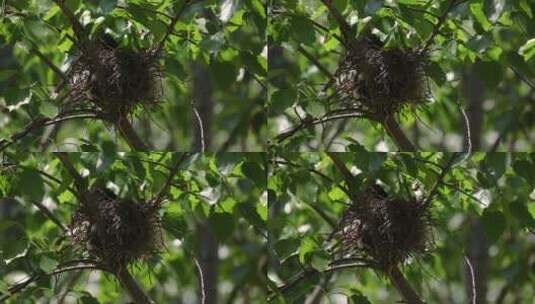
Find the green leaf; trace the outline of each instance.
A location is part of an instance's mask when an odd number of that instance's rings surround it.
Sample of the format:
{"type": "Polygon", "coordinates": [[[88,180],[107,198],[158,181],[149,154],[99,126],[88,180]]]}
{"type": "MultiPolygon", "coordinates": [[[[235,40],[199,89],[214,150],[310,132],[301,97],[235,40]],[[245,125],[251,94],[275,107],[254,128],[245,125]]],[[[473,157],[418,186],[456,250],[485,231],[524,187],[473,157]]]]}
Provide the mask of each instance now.
{"type": "Polygon", "coordinates": [[[274,92],[271,96],[270,100],[271,104],[270,109],[272,115],[275,116],[283,113],[285,110],[293,105],[297,96],[297,90],[292,87],[288,88],[284,88],[274,92]]]}
{"type": "Polygon", "coordinates": [[[528,209],[528,205],[524,202],[520,200],[515,200],[509,204],[509,210],[511,213],[523,226],[532,228],[535,227],[535,219],[531,214],[528,209]]]}
{"type": "Polygon", "coordinates": [[[210,70],[215,81],[218,86],[222,89],[229,88],[232,84],[236,82],[237,71],[234,65],[230,62],[225,61],[213,60],[210,66],[210,70]]]}
{"type": "Polygon", "coordinates": [[[480,219],[484,229],[486,235],[489,240],[492,244],[498,240],[505,230],[506,226],[506,219],[503,213],[499,211],[493,210],[489,210],[487,207],[484,211],[480,219]]]}
{"type": "Polygon", "coordinates": [[[522,10],[531,18],[533,18],[533,14],[529,2],[528,4],[528,0],[519,0],[519,5],[522,10]]]}
{"type": "Polygon", "coordinates": [[[241,170],[244,175],[245,176],[254,182],[257,186],[262,188],[266,186],[267,180],[267,173],[262,167],[259,163],[253,162],[247,162],[249,161],[245,162],[241,165],[241,170]]]}
{"type": "Polygon", "coordinates": [[[182,212],[178,210],[178,208],[171,207],[164,215],[162,219],[162,224],[163,228],[167,231],[174,237],[178,239],[183,239],[188,232],[189,231],[188,226],[185,220],[182,212]]]}
{"type": "Polygon", "coordinates": [[[218,240],[223,241],[229,238],[233,234],[235,223],[232,214],[226,213],[222,213],[212,212],[209,218],[209,222],[214,233],[217,236],[218,240]]]}
{"type": "Polygon", "coordinates": [[[535,185],[535,165],[529,161],[525,160],[518,160],[513,163],[513,168],[516,173],[520,176],[522,177],[532,185],[535,185]]]}
{"type": "Polygon", "coordinates": [[[40,260],[39,262],[39,266],[42,270],[46,272],[50,272],[56,268],[58,264],[59,264],[57,260],[53,259],[50,254],[46,254],[42,255],[40,260]]]}
{"type": "Polygon", "coordinates": [[[274,245],[275,252],[278,254],[278,258],[281,260],[285,259],[296,252],[300,246],[301,240],[298,238],[288,238],[286,239],[282,239],[276,242],[274,245]]]}
{"type": "Polygon", "coordinates": [[[305,264],[308,263],[308,258],[311,253],[318,249],[318,245],[315,239],[311,236],[306,236],[301,242],[301,244],[299,248],[299,260],[301,264],[305,264]]]}
{"type": "Polygon", "coordinates": [[[531,38],[533,39],[529,39],[519,50],[519,54],[523,56],[523,57],[526,62],[530,60],[531,58],[535,56],[535,38],[531,38]]]}
{"type": "Polygon", "coordinates": [[[507,154],[503,153],[487,153],[483,162],[486,171],[497,181],[505,172],[506,166],[507,154]]]}
{"type": "Polygon", "coordinates": [[[260,229],[265,230],[266,228],[266,222],[262,220],[255,207],[255,206],[249,203],[241,203],[239,204],[238,205],[238,209],[241,215],[252,225],[260,229]]]}
{"type": "Polygon", "coordinates": [[[314,23],[305,16],[296,15],[291,17],[290,25],[291,29],[290,28],[290,33],[293,39],[304,44],[313,46],[316,40],[315,30],[314,23]]]}
{"type": "Polygon", "coordinates": [[[371,303],[366,296],[365,296],[358,290],[352,289],[353,294],[349,299],[348,304],[371,304],[371,303]]]}
{"type": "Polygon", "coordinates": [[[17,186],[21,194],[26,197],[32,200],[40,202],[45,192],[44,181],[39,172],[33,169],[29,168],[24,168],[21,173],[19,177],[19,182],[17,186]]]}
{"type": "Polygon", "coordinates": [[[469,7],[472,14],[479,24],[480,24],[484,31],[489,31],[492,27],[492,25],[487,18],[484,11],[484,5],[482,0],[477,0],[479,1],[472,2],[469,7]]]}

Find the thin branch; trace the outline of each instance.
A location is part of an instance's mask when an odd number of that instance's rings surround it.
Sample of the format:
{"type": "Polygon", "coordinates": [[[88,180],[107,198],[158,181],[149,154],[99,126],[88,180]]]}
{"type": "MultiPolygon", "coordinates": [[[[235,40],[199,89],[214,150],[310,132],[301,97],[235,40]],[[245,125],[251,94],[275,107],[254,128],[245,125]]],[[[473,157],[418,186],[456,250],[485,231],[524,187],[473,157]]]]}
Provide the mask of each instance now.
{"type": "Polygon", "coordinates": [[[199,276],[200,287],[201,297],[201,304],[205,304],[206,302],[206,297],[204,279],[203,272],[201,267],[196,257],[193,257],[195,263],[199,276]]]}
{"type": "Polygon", "coordinates": [[[426,199],[423,201],[422,206],[423,208],[427,208],[430,204],[431,202],[434,198],[438,191],[439,186],[443,183],[443,180],[446,175],[449,171],[458,155],[458,153],[453,153],[449,160],[448,160],[446,164],[442,169],[440,175],[438,176],[436,181],[433,187],[430,191],[426,199]]]}
{"type": "Polygon", "coordinates": [[[291,137],[296,134],[300,130],[308,128],[315,125],[322,124],[329,121],[347,118],[362,118],[364,115],[361,113],[354,112],[338,114],[332,114],[332,112],[329,112],[318,118],[310,118],[302,120],[297,126],[292,127],[289,129],[284,131],[276,136],[275,140],[279,143],[291,137]]]}
{"type": "Polygon", "coordinates": [[[32,42],[31,42],[33,46],[31,49],[31,53],[32,52],[44,62],[52,70],[66,82],[68,82],[68,79],[66,75],[48,58],[42,53],[38,50],[37,46],[32,42]]]}
{"type": "Polygon", "coordinates": [[[535,84],[533,84],[530,80],[520,73],[517,69],[512,66],[510,66],[511,69],[520,80],[524,82],[531,88],[534,90],[535,90],[535,84]]]}
{"type": "Polygon", "coordinates": [[[52,118],[40,118],[36,119],[31,122],[22,130],[10,136],[9,139],[0,139],[0,151],[4,150],[11,145],[17,141],[25,137],[29,134],[34,130],[41,128],[45,126],[56,124],[64,121],[76,119],[92,119],[90,118],[98,119],[102,118],[101,114],[97,113],[80,113],[76,114],[68,113],[62,113],[52,118]]]}
{"type": "Polygon", "coordinates": [[[299,45],[297,49],[300,53],[301,53],[310,61],[324,74],[330,79],[334,78],[333,77],[332,73],[331,73],[311,54],[307,51],[300,45],[299,45]]]}
{"type": "Polygon", "coordinates": [[[356,268],[371,268],[371,266],[367,264],[357,263],[351,263],[349,264],[342,264],[338,265],[338,264],[330,266],[320,272],[313,270],[306,270],[297,275],[297,277],[290,282],[284,284],[277,287],[277,290],[272,292],[272,294],[267,298],[268,302],[271,302],[276,299],[278,295],[283,294],[303,280],[315,275],[322,274],[326,274],[343,270],[351,269],[356,268]]]}
{"type": "Polygon", "coordinates": [[[65,5],[66,0],[53,0],[60,8],[62,12],[67,18],[71,24],[74,32],[79,41],[82,42],[84,38],[82,34],[83,30],[83,27],[74,14],[67,6],[66,3],[65,5]]]}
{"type": "Polygon", "coordinates": [[[67,227],[65,227],[61,221],[53,214],[51,210],[50,210],[45,206],[39,202],[33,200],[30,202],[34,205],[42,212],[51,220],[65,233],[69,232],[68,231],[67,227]]]}
{"type": "Polygon", "coordinates": [[[68,153],[62,152],[58,152],[54,154],[58,158],[74,181],[75,185],[76,188],[80,195],[84,193],[85,193],[86,187],[86,183],[84,179],[78,172],[69,158],[68,153]]]}
{"type": "Polygon", "coordinates": [[[338,170],[342,175],[346,183],[347,187],[347,188],[350,192],[350,198],[352,199],[355,197],[351,191],[349,190],[351,189],[354,182],[354,177],[353,175],[340,158],[339,158],[337,153],[331,152],[325,152],[332,161],[338,170]]]}
{"type": "Polygon", "coordinates": [[[472,264],[467,256],[465,254],[464,258],[467,265],[468,265],[471,277],[471,283],[472,287],[471,292],[472,290],[472,295],[471,304],[476,304],[476,300],[477,296],[476,287],[475,277],[474,270],[472,264]]]}
{"type": "MultiPolygon", "coordinates": [[[[181,7],[175,15],[171,20],[166,32],[162,39],[159,43],[155,50],[155,54],[156,54],[160,53],[164,46],[165,42],[168,38],[174,31],[174,28],[176,24],[181,16],[193,1],[194,0],[185,0],[184,4],[181,7]]],[[[203,0],[199,0],[199,2],[201,1],[203,0]]]]}
{"type": "Polygon", "coordinates": [[[172,182],[173,179],[176,175],[180,166],[182,163],[189,155],[188,153],[183,153],[173,166],[169,169],[169,173],[165,182],[163,186],[157,195],[152,201],[153,208],[158,209],[161,204],[168,192],[170,187],[173,183],[172,182]]]}
{"type": "Polygon", "coordinates": [[[464,149],[467,153],[471,153],[472,151],[472,138],[471,133],[470,122],[467,114],[460,104],[458,104],[459,110],[461,113],[464,119],[465,137],[465,149],[464,149]]]}
{"type": "Polygon", "coordinates": [[[70,263],[64,263],[53,271],[46,273],[38,273],[21,282],[15,284],[7,288],[9,293],[0,298],[0,303],[8,299],[25,288],[33,282],[34,282],[45,276],[51,276],[71,271],[81,270],[88,269],[109,271],[101,265],[95,263],[70,266],[64,266],[70,263]]]}
{"type": "Polygon", "coordinates": [[[290,162],[286,160],[284,161],[276,160],[275,163],[278,164],[286,165],[295,167],[299,168],[303,168],[312,173],[316,174],[327,181],[341,189],[348,197],[351,197],[351,194],[349,190],[342,185],[341,185],[326,175],[319,171],[311,168],[306,168],[297,164],[290,162]]]}
{"type": "Polygon", "coordinates": [[[201,117],[198,111],[195,107],[194,103],[192,103],[192,109],[197,122],[197,126],[199,129],[199,141],[201,146],[199,152],[201,152],[201,153],[205,151],[205,142],[204,131],[203,122],[201,117]]]}
{"type": "Polygon", "coordinates": [[[424,45],[419,52],[423,53],[427,52],[427,51],[431,45],[435,37],[439,34],[440,28],[446,20],[446,18],[449,12],[457,5],[465,1],[462,0],[450,0],[450,1],[447,8],[446,9],[438,19],[437,23],[434,25],[433,30],[431,34],[428,38],[424,45]]]}
{"type": "Polygon", "coordinates": [[[350,26],[342,15],[334,5],[332,1],[333,0],[321,0],[321,1],[328,9],[330,13],[334,18],[338,24],[342,33],[342,35],[344,39],[344,43],[346,47],[350,46],[354,43],[355,39],[353,35],[352,27],[350,26]]]}

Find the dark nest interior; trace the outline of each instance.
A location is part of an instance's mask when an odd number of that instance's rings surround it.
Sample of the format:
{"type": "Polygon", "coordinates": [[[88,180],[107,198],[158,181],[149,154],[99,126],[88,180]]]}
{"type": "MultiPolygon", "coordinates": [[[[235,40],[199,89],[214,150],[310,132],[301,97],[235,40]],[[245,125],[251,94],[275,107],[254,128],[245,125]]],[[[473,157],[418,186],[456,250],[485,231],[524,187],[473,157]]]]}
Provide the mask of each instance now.
{"type": "Polygon", "coordinates": [[[73,243],[86,250],[90,254],[111,267],[124,267],[131,263],[148,257],[159,252],[163,246],[163,240],[161,222],[156,210],[147,203],[142,203],[116,197],[108,191],[99,189],[90,191],[86,196],[85,200],[74,214],[69,229],[73,243]]]}
{"type": "Polygon", "coordinates": [[[368,189],[359,195],[357,200],[344,212],[336,233],[337,238],[341,241],[341,254],[345,257],[357,257],[372,261],[383,269],[387,269],[391,266],[397,265],[404,262],[410,257],[420,256],[430,249],[433,243],[432,234],[432,222],[427,208],[423,207],[420,201],[415,199],[407,200],[392,198],[368,189]]]}
{"type": "Polygon", "coordinates": [[[370,34],[358,39],[354,47],[348,49],[335,74],[335,90],[344,107],[358,112],[371,119],[382,121],[387,117],[396,114],[405,106],[425,103],[430,95],[427,77],[424,68],[428,57],[417,49],[384,48],[379,40],[370,34]]]}
{"type": "Polygon", "coordinates": [[[109,120],[113,121],[129,116],[137,106],[148,106],[157,104],[162,94],[161,69],[158,59],[159,55],[152,49],[143,49],[139,51],[118,47],[113,47],[98,40],[83,49],[74,61],[68,74],[67,73],[70,90],[69,96],[71,101],[76,104],[88,99],[100,112],[105,114],[109,120]]]}

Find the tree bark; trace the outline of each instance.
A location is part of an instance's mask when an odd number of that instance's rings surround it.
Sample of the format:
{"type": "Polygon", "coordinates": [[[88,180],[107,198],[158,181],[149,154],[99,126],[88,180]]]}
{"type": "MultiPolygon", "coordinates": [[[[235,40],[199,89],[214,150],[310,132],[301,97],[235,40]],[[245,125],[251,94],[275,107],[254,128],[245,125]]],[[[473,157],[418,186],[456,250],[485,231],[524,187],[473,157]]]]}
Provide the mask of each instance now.
{"type": "Polygon", "coordinates": [[[212,230],[211,226],[207,223],[202,223],[197,226],[197,231],[199,236],[198,249],[198,253],[197,253],[202,275],[199,276],[199,292],[201,301],[198,301],[202,304],[214,304],[218,303],[218,249],[218,242],[212,230]]]}
{"type": "Polygon", "coordinates": [[[133,278],[126,267],[118,270],[115,274],[119,282],[123,288],[127,291],[130,296],[131,300],[136,304],[153,304],[150,298],[145,293],[134,278],[133,278]]]}
{"type": "Polygon", "coordinates": [[[385,120],[383,124],[389,136],[390,136],[397,146],[399,151],[406,152],[415,152],[416,150],[415,146],[411,142],[406,136],[393,116],[388,116],[385,120]]]}
{"type": "Polygon", "coordinates": [[[389,275],[390,279],[395,287],[400,293],[408,304],[423,304],[423,302],[418,295],[406,280],[402,273],[400,271],[398,266],[394,266],[390,271],[389,275]]]}
{"type": "MultiPolygon", "coordinates": [[[[489,246],[487,241],[481,224],[478,218],[471,219],[471,227],[467,238],[466,245],[467,255],[473,267],[474,278],[475,282],[476,303],[481,304],[486,303],[488,262],[489,258],[488,253],[489,246]]],[[[483,111],[484,85],[478,74],[473,70],[463,76],[463,92],[468,102],[467,114],[471,133],[471,143],[473,151],[481,150],[482,127],[483,123],[483,111]]],[[[472,275],[469,265],[465,265],[465,284],[467,296],[470,303],[473,298],[472,275]]],[[[468,136],[465,134],[465,151],[468,145],[468,136]]]]}
{"type": "Polygon", "coordinates": [[[204,151],[209,151],[212,144],[211,124],[213,115],[213,109],[214,107],[212,97],[213,89],[209,74],[206,68],[199,64],[194,64],[193,67],[194,76],[193,87],[193,107],[195,107],[200,117],[200,123],[195,116],[195,113],[192,113],[192,124],[194,132],[193,135],[193,151],[200,152],[204,146],[204,151]]]}

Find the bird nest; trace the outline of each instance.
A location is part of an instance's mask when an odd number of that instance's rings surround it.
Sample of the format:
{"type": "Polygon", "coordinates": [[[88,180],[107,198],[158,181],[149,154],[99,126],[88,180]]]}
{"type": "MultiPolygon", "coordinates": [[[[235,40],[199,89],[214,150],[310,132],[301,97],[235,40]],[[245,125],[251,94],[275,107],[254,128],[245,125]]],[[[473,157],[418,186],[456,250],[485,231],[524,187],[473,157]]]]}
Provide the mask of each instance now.
{"type": "Polygon", "coordinates": [[[90,255],[95,257],[107,265],[115,268],[126,266],[131,263],[148,257],[159,252],[163,245],[161,221],[155,209],[149,204],[118,198],[101,189],[89,191],[85,201],[73,215],[69,229],[72,241],[87,251],[90,255]]]}
{"type": "Polygon", "coordinates": [[[384,48],[379,40],[371,35],[359,39],[355,47],[349,48],[339,65],[335,77],[334,88],[344,107],[361,113],[369,118],[382,121],[387,117],[396,114],[405,106],[425,103],[430,95],[429,86],[424,68],[428,57],[418,49],[384,48]]]}
{"type": "Polygon", "coordinates": [[[358,201],[351,205],[344,213],[335,234],[341,242],[341,255],[348,257],[357,257],[365,259],[384,269],[404,262],[410,257],[422,255],[432,246],[432,222],[427,208],[422,205],[421,201],[415,199],[407,200],[395,198],[391,198],[376,192],[372,189],[368,189],[358,196],[358,201]]]}
{"type": "Polygon", "coordinates": [[[76,104],[88,100],[111,121],[115,121],[121,118],[128,117],[137,106],[156,105],[162,96],[161,71],[157,52],[153,49],[143,49],[139,51],[117,47],[112,47],[98,40],[91,45],[83,49],[73,63],[67,76],[70,89],[69,95],[71,102],[76,104]]]}

